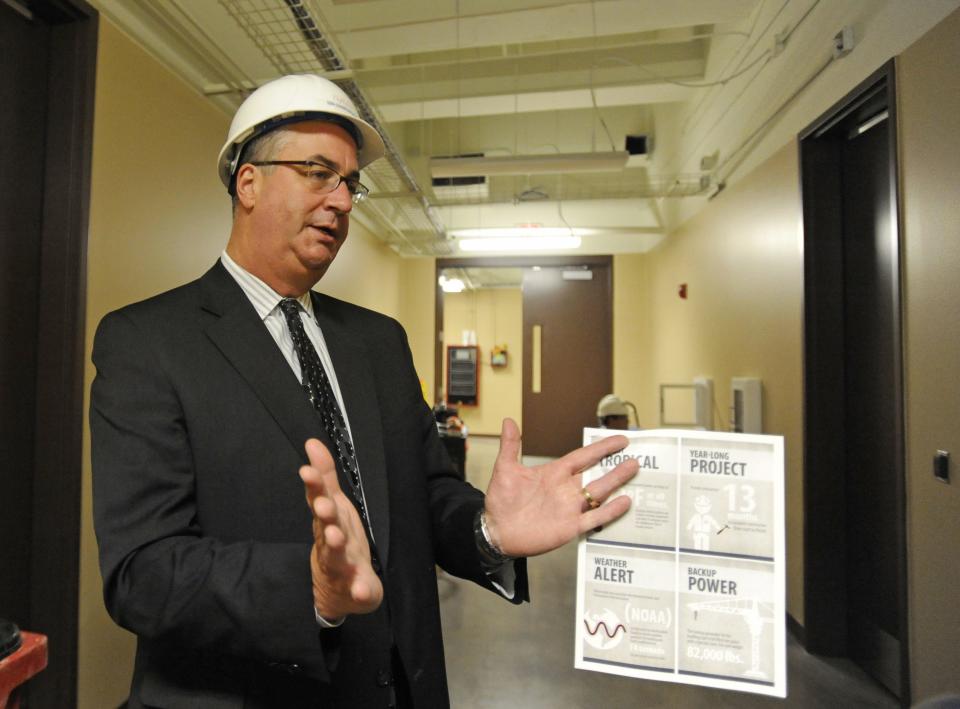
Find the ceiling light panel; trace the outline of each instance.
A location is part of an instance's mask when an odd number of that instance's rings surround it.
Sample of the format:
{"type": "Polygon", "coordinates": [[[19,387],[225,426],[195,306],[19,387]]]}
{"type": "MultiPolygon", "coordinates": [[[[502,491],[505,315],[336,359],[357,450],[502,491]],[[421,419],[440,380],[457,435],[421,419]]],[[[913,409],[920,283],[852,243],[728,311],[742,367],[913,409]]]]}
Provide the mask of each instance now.
{"type": "Polygon", "coordinates": [[[633,199],[565,201],[561,206],[554,202],[536,202],[438,207],[439,217],[450,231],[481,228],[515,228],[520,225],[536,224],[543,228],[551,227],[568,229],[572,227],[614,229],[632,229],[661,228],[656,212],[646,201],[633,199]]]}
{"type": "Polygon", "coordinates": [[[461,229],[448,232],[450,236],[461,238],[530,238],[535,239],[551,237],[582,236],[592,234],[594,229],[559,227],[531,227],[504,227],[461,229]]]}
{"type": "Polygon", "coordinates": [[[477,239],[462,239],[457,242],[459,250],[463,252],[508,252],[531,251],[549,251],[577,249],[581,244],[581,238],[576,236],[558,237],[489,237],[477,239]]]}

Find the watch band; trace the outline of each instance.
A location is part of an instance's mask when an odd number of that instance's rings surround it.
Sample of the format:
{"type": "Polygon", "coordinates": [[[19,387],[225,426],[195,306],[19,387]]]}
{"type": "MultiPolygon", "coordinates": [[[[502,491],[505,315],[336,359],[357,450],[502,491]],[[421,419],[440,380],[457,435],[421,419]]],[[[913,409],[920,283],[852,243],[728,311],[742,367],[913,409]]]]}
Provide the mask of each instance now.
{"type": "Polygon", "coordinates": [[[514,558],[501,551],[491,540],[486,525],[485,510],[481,508],[476,515],[474,522],[474,532],[477,548],[482,562],[487,565],[492,567],[496,567],[500,566],[514,558]]]}

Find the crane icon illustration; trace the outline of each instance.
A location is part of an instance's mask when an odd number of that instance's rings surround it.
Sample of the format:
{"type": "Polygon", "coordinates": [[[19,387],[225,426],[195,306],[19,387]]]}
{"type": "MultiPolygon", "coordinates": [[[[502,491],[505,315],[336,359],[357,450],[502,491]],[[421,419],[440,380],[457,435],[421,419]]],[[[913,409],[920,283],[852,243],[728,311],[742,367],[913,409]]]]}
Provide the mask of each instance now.
{"type": "Polygon", "coordinates": [[[773,623],[774,613],[773,604],[769,603],[759,602],[754,599],[739,599],[696,602],[687,604],[687,608],[694,612],[694,619],[696,621],[700,612],[739,616],[746,622],[751,638],[751,667],[742,674],[748,677],[759,679],[766,679],[767,675],[760,668],[760,650],[759,645],[764,625],[773,623]]]}

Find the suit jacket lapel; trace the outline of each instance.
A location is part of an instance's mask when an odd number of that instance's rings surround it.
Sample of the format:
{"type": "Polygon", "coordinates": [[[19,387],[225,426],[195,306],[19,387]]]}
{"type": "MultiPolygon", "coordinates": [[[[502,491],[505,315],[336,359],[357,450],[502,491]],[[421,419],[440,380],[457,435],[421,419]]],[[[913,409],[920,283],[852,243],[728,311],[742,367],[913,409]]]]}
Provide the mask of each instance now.
{"type": "Polygon", "coordinates": [[[308,438],[315,437],[325,441],[326,437],[318,417],[291,369],[252,305],[239,286],[219,262],[201,278],[202,308],[219,317],[207,327],[207,335],[246,381],[284,433],[302,461],[307,462],[304,444],[308,438]]]}
{"type": "Polygon", "coordinates": [[[313,293],[314,312],[320,325],[336,372],[336,376],[346,408],[371,523],[381,562],[386,568],[389,546],[389,515],[388,488],[380,413],[367,351],[360,340],[344,322],[336,316],[317,294],[313,293]]]}

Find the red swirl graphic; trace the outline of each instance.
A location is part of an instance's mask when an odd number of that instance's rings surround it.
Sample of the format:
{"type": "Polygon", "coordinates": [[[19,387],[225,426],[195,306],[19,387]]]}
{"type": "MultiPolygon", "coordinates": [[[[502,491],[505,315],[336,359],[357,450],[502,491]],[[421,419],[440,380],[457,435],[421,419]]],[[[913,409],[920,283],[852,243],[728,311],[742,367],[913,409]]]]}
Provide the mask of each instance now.
{"type": "Polygon", "coordinates": [[[622,624],[618,624],[611,633],[610,629],[603,620],[599,621],[594,629],[591,630],[588,620],[584,619],[584,624],[587,631],[591,636],[597,635],[602,625],[602,627],[606,636],[611,639],[615,637],[620,630],[626,632],[626,627],[622,624]]]}

